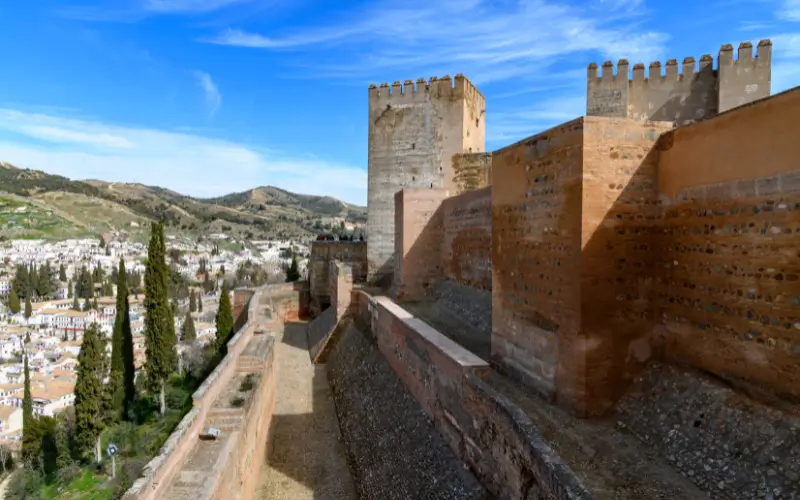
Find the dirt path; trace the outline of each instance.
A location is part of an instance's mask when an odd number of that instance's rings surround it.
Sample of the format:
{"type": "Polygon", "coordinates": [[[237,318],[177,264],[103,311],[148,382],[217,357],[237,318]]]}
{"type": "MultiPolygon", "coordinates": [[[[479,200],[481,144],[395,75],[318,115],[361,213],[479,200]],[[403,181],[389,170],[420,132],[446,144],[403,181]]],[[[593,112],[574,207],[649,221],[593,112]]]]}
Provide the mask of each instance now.
{"type": "Polygon", "coordinates": [[[348,467],[332,396],[323,365],[313,365],[310,361],[307,345],[304,323],[289,323],[283,333],[276,334],[276,404],[270,433],[270,444],[265,465],[261,472],[256,497],[261,500],[348,500],[357,498],[350,471],[348,467]]]}

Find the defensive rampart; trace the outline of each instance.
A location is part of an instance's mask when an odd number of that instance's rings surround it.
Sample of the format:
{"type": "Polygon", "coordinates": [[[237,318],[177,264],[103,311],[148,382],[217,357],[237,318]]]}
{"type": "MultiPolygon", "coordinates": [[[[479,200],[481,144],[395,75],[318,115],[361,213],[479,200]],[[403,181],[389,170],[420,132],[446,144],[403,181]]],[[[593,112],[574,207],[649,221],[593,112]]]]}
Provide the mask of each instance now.
{"type": "Polygon", "coordinates": [[[329,306],[331,302],[331,291],[329,287],[329,272],[331,263],[335,261],[343,262],[351,266],[355,281],[359,283],[366,279],[367,271],[367,246],[365,241],[313,241],[311,245],[311,254],[308,266],[309,273],[308,278],[310,294],[310,311],[311,315],[317,315],[329,306]]]}
{"type": "Polygon", "coordinates": [[[523,412],[482,380],[490,369],[488,364],[385,297],[372,297],[362,291],[354,291],[352,309],[356,325],[369,328],[385,358],[420,404],[458,456],[467,464],[488,490],[499,498],[519,499],[528,498],[591,498],[571,471],[542,439],[535,427],[523,412]]]}
{"type": "MultiPolygon", "coordinates": [[[[275,394],[274,383],[274,337],[268,332],[281,321],[279,315],[273,314],[270,303],[292,293],[293,287],[287,285],[257,289],[243,309],[243,324],[228,344],[228,353],[193,395],[193,407],[182,420],[156,456],[145,467],[142,475],[122,497],[126,500],[153,500],[186,498],[207,499],[253,499],[258,473],[264,459],[275,394]],[[220,436],[211,440],[201,440],[200,436],[209,426],[220,429],[220,436]]],[[[299,293],[294,290],[295,311],[299,302],[299,293]]]]}

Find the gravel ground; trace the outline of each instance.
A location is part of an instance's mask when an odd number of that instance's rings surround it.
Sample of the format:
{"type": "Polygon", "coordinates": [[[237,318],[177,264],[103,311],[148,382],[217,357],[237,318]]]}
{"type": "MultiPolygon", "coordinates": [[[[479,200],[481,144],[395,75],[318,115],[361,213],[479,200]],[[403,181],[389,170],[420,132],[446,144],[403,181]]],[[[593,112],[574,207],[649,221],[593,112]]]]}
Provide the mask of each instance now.
{"type": "Polygon", "coordinates": [[[357,498],[347,462],[344,445],[342,444],[331,391],[326,379],[323,365],[313,365],[310,361],[306,339],[306,323],[288,323],[283,332],[276,333],[276,403],[270,433],[270,447],[264,467],[261,471],[256,496],[259,500],[348,500],[357,498]]]}
{"type": "Polygon", "coordinates": [[[360,498],[367,500],[440,500],[451,499],[466,500],[491,498],[477,480],[454,454],[375,346],[355,326],[350,326],[333,349],[326,365],[347,450],[360,498]]]}

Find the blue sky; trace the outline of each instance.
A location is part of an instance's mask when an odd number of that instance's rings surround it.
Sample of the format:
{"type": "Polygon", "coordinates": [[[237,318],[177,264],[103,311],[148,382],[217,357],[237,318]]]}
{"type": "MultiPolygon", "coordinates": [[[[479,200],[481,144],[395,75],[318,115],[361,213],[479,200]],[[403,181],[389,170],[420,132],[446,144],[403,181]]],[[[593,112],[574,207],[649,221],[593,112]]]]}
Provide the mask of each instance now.
{"type": "Polygon", "coordinates": [[[765,38],[773,39],[773,93],[800,84],[800,0],[599,0],[574,2],[483,0],[406,0],[391,2],[342,2],[299,0],[31,0],[0,3],[0,161],[77,178],[93,178],[158,185],[196,196],[211,196],[268,184],[303,193],[332,195],[353,203],[365,204],[367,185],[367,88],[369,83],[465,73],[487,96],[487,149],[493,149],[583,114],[585,107],[585,69],[589,62],[627,57],[632,63],[717,53],[720,44],[765,38]]]}

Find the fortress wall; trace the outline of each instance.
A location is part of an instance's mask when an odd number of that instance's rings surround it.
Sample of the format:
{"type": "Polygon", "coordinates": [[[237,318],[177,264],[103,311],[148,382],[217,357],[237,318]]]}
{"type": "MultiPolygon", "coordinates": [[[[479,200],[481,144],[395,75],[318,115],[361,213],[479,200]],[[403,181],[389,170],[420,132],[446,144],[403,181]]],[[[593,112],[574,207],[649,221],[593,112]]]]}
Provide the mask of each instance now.
{"type": "Polygon", "coordinates": [[[497,367],[521,380],[547,397],[554,394],[559,338],[576,335],[580,330],[580,279],[583,119],[577,119],[494,152],[492,162],[492,320],[491,359],[497,367]]]}
{"type": "Polygon", "coordinates": [[[545,442],[532,422],[519,408],[491,388],[482,379],[490,368],[485,362],[385,297],[371,297],[363,292],[355,292],[357,324],[370,321],[372,334],[381,353],[429,417],[457,456],[466,463],[487,489],[499,498],[518,499],[535,498],[580,499],[591,498],[571,470],[545,442]]]}
{"type": "Polygon", "coordinates": [[[667,331],[666,360],[685,363],[734,381],[752,382],[785,396],[800,397],[800,198],[800,145],[796,131],[800,116],[800,87],[691,126],[681,127],[665,137],[657,174],[664,205],[662,230],[657,243],[659,250],[654,299],[667,331]]]}
{"type": "Polygon", "coordinates": [[[491,290],[492,279],[491,266],[491,187],[485,187],[481,189],[445,199],[442,204],[443,228],[443,243],[441,248],[442,270],[444,277],[462,285],[482,290],[491,290]]]}
{"type": "Polygon", "coordinates": [[[483,188],[489,186],[491,182],[491,166],[492,152],[483,152],[481,153],[467,153],[454,155],[452,158],[454,177],[454,194],[459,195],[474,190],[483,188]]]}
{"type": "Polygon", "coordinates": [[[443,221],[442,202],[448,197],[448,191],[441,189],[407,188],[395,193],[395,226],[397,233],[394,239],[397,257],[394,262],[393,296],[400,300],[418,299],[425,296],[425,290],[442,271],[441,250],[443,239],[443,221]]]}
{"type": "Polygon", "coordinates": [[[358,283],[366,279],[367,267],[367,243],[362,241],[313,241],[311,245],[311,253],[308,265],[308,278],[310,289],[313,314],[317,314],[330,304],[329,273],[330,263],[337,260],[352,266],[354,278],[358,283]]]}
{"type": "Polygon", "coordinates": [[[654,145],[661,134],[672,129],[672,122],[654,122],[646,124],[626,119],[585,117],[583,131],[580,282],[580,335],[559,334],[559,365],[556,377],[559,403],[571,407],[580,414],[599,414],[610,410],[653,354],[652,337],[656,322],[650,301],[656,248],[651,239],[658,228],[660,208],[656,183],[658,152],[654,145]]]}
{"type": "Polygon", "coordinates": [[[683,60],[680,71],[677,59],[667,61],[663,72],[661,62],[650,63],[648,76],[646,76],[644,64],[636,64],[633,69],[633,75],[629,85],[628,117],[640,121],[662,121],[686,123],[717,115],[717,73],[713,67],[713,58],[709,55],[704,55],[699,62],[699,68],[693,57],[688,57],[683,60]]]}
{"type": "Polygon", "coordinates": [[[719,112],[724,112],[747,103],[770,96],[771,88],[771,58],[772,46],[770,40],[761,40],[758,45],[754,54],[751,42],[740,42],[738,49],[738,57],[734,59],[733,48],[730,44],[723,46],[719,54],[719,112]]]}
{"type": "MultiPolygon", "coordinates": [[[[229,341],[227,354],[192,396],[193,407],[180,422],[157,454],[144,468],[141,475],[121,498],[125,500],[156,500],[164,497],[173,480],[181,471],[183,465],[196,444],[203,429],[210,409],[223,389],[236,373],[237,359],[253,336],[258,309],[261,305],[261,297],[256,293],[255,300],[250,300],[247,310],[248,320],[229,341]]],[[[265,378],[263,384],[273,383],[271,378],[265,378]]],[[[261,289],[260,294],[269,294],[268,289],[261,289]]],[[[217,468],[215,473],[222,474],[223,469],[217,468]]]]}

